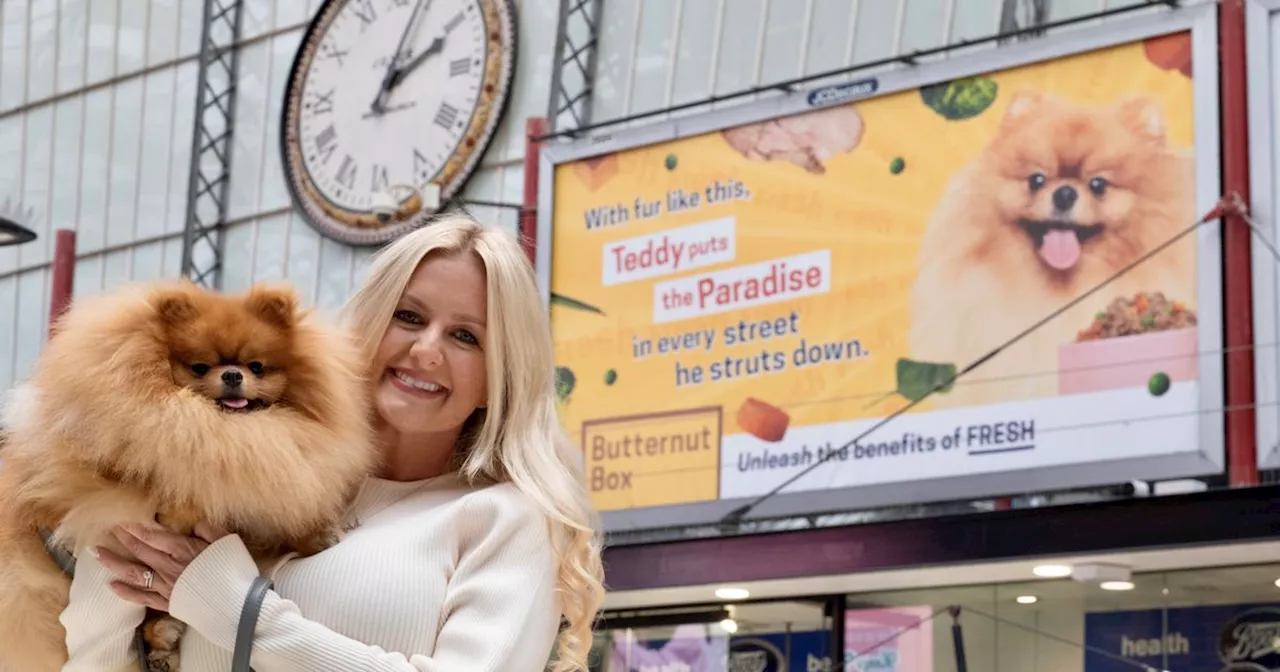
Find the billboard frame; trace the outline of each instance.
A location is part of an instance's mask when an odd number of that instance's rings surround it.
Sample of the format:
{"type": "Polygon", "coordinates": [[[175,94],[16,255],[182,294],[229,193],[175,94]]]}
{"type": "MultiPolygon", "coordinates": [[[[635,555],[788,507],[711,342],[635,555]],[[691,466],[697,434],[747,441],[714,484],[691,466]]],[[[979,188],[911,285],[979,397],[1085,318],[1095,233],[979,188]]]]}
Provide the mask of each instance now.
{"type": "MultiPolygon", "coordinates": [[[[1250,194],[1249,211],[1260,229],[1274,241],[1280,236],[1280,227],[1275,220],[1277,205],[1273,187],[1280,172],[1275,168],[1280,155],[1274,144],[1279,134],[1273,129],[1274,117],[1280,108],[1273,98],[1280,90],[1270,79],[1278,72],[1270,64],[1270,54],[1279,45],[1271,39],[1271,23],[1280,17],[1280,0],[1248,0],[1246,8],[1246,35],[1247,75],[1250,194]]],[[[1280,337],[1280,268],[1265,245],[1255,243],[1251,246],[1255,399],[1256,463],[1259,468],[1280,468],[1280,383],[1280,347],[1275,346],[1280,337]]]]}
{"type": "MultiPolygon", "coordinates": [[[[1197,215],[1211,211],[1221,197],[1218,24],[1217,5],[1200,4],[1117,20],[1066,35],[1041,37],[1034,41],[969,53],[842,82],[787,91],[766,99],[565,141],[549,141],[542,146],[539,164],[536,274],[544,309],[550,310],[555,174],[560,164],[713,132],[737,126],[911,90],[952,79],[1007,70],[1132,43],[1174,32],[1191,31],[1194,100],[1214,103],[1196,105],[1193,126],[1197,215]]],[[[1035,492],[1112,484],[1129,480],[1158,480],[1220,474],[1225,466],[1222,259],[1221,219],[1214,219],[1196,231],[1200,358],[1199,441],[1196,450],[1105,462],[946,477],[923,483],[894,483],[793,493],[783,492],[756,506],[752,517],[765,518],[1006,495],[1013,491],[1035,492]]],[[[752,497],[645,508],[601,512],[609,532],[714,523],[752,497]]]]}

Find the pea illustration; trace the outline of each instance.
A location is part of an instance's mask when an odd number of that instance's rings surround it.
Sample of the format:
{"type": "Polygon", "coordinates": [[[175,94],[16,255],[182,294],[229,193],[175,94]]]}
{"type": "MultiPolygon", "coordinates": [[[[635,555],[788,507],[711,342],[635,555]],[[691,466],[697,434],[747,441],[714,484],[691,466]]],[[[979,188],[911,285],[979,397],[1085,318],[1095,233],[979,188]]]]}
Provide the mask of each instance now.
{"type": "Polygon", "coordinates": [[[1171,382],[1169,376],[1163,372],[1158,372],[1149,379],[1148,386],[1149,392],[1154,396],[1163,396],[1170,388],[1171,382]]]}
{"type": "Polygon", "coordinates": [[[615,369],[609,369],[605,374],[604,380],[606,385],[613,385],[617,379],[617,374],[615,369]]]}
{"type": "Polygon", "coordinates": [[[905,168],[905,163],[904,159],[900,157],[896,157],[891,161],[889,169],[892,174],[900,174],[905,168]]]}
{"type": "Polygon", "coordinates": [[[677,166],[678,161],[675,154],[668,154],[665,160],[665,167],[669,170],[674,170],[677,166]]]}

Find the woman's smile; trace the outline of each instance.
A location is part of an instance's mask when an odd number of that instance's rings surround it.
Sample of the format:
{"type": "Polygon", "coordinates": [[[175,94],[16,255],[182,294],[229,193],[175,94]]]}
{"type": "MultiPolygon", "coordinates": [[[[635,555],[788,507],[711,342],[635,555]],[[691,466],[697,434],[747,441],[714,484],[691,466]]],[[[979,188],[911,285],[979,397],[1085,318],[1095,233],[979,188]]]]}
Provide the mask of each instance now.
{"type": "Polygon", "coordinates": [[[401,370],[392,368],[387,370],[387,379],[398,389],[404,393],[423,398],[437,398],[448,394],[448,389],[442,385],[428,380],[425,376],[412,374],[401,370]]]}

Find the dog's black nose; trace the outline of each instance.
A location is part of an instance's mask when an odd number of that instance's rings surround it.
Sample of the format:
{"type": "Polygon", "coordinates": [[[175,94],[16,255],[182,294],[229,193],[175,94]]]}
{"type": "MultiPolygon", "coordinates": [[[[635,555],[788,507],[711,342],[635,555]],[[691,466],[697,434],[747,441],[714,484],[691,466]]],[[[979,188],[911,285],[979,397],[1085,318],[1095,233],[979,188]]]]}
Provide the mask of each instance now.
{"type": "Polygon", "coordinates": [[[243,374],[237,370],[228,370],[223,372],[221,378],[224,384],[230,387],[236,387],[240,386],[243,380],[243,374]]]}
{"type": "Polygon", "coordinates": [[[1052,196],[1054,206],[1057,210],[1064,211],[1071,209],[1078,197],[1078,193],[1073,187],[1067,186],[1063,186],[1055,190],[1052,196]]]}

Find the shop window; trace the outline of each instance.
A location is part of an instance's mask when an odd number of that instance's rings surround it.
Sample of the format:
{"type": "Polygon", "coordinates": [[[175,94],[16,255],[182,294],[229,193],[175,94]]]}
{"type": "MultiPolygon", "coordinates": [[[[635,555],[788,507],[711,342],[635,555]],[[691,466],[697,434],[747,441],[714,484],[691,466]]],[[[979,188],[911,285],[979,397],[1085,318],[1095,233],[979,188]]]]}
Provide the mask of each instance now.
{"type": "Polygon", "coordinates": [[[1280,563],[1138,574],[1118,586],[1064,579],[891,591],[763,602],[717,604],[610,613],[597,633],[592,655],[592,672],[870,672],[1276,672],[1280,672],[1280,563]],[[832,646],[844,646],[845,667],[830,663],[832,646]]]}

